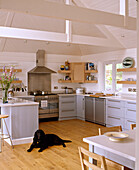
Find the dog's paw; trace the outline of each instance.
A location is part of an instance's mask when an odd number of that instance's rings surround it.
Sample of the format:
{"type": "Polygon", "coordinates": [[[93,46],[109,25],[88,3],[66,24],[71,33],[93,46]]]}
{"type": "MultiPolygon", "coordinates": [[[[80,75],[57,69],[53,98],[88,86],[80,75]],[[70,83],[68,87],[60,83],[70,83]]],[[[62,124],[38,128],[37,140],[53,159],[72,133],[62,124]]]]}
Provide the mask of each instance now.
{"type": "Polygon", "coordinates": [[[31,149],[28,149],[27,152],[31,152],[31,149]]]}
{"type": "Polygon", "coordinates": [[[65,143],[64,145],[63,143],[63,147],[66,147],[65,143]]]}
{"type": "Polygon", "coordinates": [[[38,152],[42,152],[44,150],[41,149],[39,150],[38,151],[38,152]]]}

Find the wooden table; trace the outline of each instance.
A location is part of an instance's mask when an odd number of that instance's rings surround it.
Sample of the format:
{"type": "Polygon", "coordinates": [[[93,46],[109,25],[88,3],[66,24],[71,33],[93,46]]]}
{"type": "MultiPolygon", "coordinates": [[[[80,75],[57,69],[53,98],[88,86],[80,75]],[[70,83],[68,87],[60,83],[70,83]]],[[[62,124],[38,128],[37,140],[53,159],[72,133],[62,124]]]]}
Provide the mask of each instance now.
{"type": "MultiPolygon", "coordinates": [[[[129,168],[134,169],[135,169],[135,159],[136,161],[135,154],[135,130],[131,130],[124,132],[130,135],[129,136],[129,137],[121,141],[116,142],[110,141],[108,137],[104,136],[105,135],[91,137],[83,138],[83,141],[89,144],[89,151],[92,152],[102,155],[103,155],[107,158],[123,165],[129,168]]],[[[90,158],[90,162],[92,161],[90,158]]]]}

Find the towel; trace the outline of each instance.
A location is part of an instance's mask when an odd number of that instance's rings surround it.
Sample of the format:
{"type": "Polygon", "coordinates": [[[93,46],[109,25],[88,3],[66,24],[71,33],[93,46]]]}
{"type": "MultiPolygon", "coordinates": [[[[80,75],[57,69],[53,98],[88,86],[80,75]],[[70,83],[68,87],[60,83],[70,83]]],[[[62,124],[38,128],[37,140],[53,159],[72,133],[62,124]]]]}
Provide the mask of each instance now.
{"type": "Polygon", "coordinates": [[[41,100],[41,108],[45,108],[48,107],[48,101],[46,100],[41,100]]]}

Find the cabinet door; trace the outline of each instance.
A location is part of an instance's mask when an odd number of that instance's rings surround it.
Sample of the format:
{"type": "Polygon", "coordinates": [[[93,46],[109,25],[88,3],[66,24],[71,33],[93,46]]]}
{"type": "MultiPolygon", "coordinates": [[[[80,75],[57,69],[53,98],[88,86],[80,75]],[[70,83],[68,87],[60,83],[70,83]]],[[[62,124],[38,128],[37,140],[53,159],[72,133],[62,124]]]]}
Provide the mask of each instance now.
{"type": "Polygon", "coordinates": [[[89,97],[85,97],[85,120],[93,122],[95,121],[95,98],[89,97]]]}
{"type": "Polygon", "coordinates": [[[77,105],[77,117],[80,119],[84,120],[85,118],[85,104],[84,99],[85,97],[81,95],[77,95],[76,101],[77,105]]]}
{"type": "Polygon", "coordinates": [[[77,83],[83,83],[84,81],[84,74],[85,70],[84,63],[73,63],[71,64],[72,74],[72,82],[77,83]]]}
{"type": "Polygon", "coordinates": [[[104,120],[106,120],[105,116],[106,118],[105,113],[105,99],[97,98],[95,100],[95,122],[98,123],[105,125],[106,121],[104,120]]]}

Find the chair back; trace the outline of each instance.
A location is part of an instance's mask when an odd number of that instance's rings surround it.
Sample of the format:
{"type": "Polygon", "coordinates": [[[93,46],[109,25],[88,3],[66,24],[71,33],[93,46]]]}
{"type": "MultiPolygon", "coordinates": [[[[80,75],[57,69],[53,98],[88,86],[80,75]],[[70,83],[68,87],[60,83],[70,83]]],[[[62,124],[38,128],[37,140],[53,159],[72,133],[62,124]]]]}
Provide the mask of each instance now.
{"type": "Polygon", "coordinates": [[[85,149],[81,147],[78,147],[79,151],[80,158],[82,170],[86,170],[86,167],[90,168],[94,170],[107,170],[105,159],[105,157],[103,156],[98,155],[94,153],[90,152],[85,149]],[[100,161],[101,167],[97,167],[99,166],[93,164],[88,161],[89,160],[84,158],[86,157],[84,156],[87,156],[87,158],[89,157],[95,160],[100,161]]]}
{"type": "Polygon", "coordinates": [[[121,132],[122,131],[122,127],[120,126],[116,126],[112,127],[106,127],[97,129],[99,130],[99,135],[102,135],[107,132],[121,132]]]}
{"type": "Polygon", "coordinates": [[[130,124],[131,131],[132,130],[135,128],[136,128],[136,124],[130,124]]]}
{"type": "Polygon", "coordinates": [[[86,170],[88,168],[86,167],[93,169],[91,170],[124,170],[124,166],[112,161],[108,159],[107,159],[103,156],[90,152],[85,149],[81,147],[78,147],[79,151],[79,153],[81,164],[82,170],[86,170]],[[95,165],[91,163],[88,161],[88,157],[94,159],[92,160],[96,160],[98,162],[97,165],[95,165]],[[97,166],[98,165],[100,166],[97,166]],[[107,168],[108,166],[108,169],[107,168]]]}

